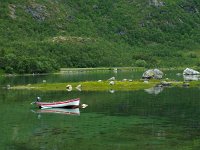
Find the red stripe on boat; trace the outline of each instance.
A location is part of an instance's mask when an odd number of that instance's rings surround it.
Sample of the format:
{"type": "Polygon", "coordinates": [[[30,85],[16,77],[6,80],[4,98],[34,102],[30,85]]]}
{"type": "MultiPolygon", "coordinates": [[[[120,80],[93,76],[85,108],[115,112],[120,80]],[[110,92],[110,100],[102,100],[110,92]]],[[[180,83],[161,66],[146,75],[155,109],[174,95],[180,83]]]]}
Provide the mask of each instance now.
{"type": "Polygon", "coordinates": [[[40,105],[46,106],[51,105],[64,104],[66,104],[72,102],[78,101],[81,99],[79,98],[75,99],[73,99],[65,101],[53,102],[38,102],[35,104],[40,105]]]}

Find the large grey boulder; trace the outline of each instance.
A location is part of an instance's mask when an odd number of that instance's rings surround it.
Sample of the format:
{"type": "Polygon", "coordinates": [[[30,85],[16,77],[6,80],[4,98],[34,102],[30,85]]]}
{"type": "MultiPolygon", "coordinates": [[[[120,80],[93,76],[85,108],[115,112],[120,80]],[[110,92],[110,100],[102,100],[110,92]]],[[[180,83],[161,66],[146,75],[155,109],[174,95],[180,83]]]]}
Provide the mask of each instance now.
{"type": "Polygon", "coordinates": [[[152,79],[150,78],[157,79],[162,79],[163,75],[164,75],[163,72],[158,69],[150,69],[146,71],[145,71],[142,76],[143,79],[152,79]]]}
{"type": "Polygon", "coordinates": [[[183,75],[199,75],[200,73],[200,72],[197,71],[190,68],[186,68],[183,72],[183,75]]]}

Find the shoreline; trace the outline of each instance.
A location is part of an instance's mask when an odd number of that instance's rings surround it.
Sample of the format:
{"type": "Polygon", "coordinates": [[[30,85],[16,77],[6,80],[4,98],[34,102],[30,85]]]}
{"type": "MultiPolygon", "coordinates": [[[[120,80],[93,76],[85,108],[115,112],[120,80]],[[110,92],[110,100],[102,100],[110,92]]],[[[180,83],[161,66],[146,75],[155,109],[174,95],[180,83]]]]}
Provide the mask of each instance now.
{"type": "Polygon", "coordinates": [[[96,68],[60,68],[60,70],[56,72],[46,73],[37,73],[29,74],[31,73],[27,74],[9,74],[3,73],[5,74],[0,74],[0,76],[7,77],[22,76],[39,76],[46,75],[57,74],[61,74],[69,72],[76,72],[91,71],[107,71],[128,70],[133,71],[131,70],[140,71],[144,71],[147,69],[143,67],[98,67],[96,68]]]}
{"type": "MultiPolygon", "coordinates": [[[[145,71],[149,69],[150,69],[152,68],[136,67],[98,67],[94,68],[60,68],[60,70],[56,72],[46,73],[37,73],[29,74],[31,73],[25,74],[8,74],[4,73],[0,74],[0,76],[4,77],[8,77],[23,76],[39,76],[55,74],[63,74],[69,72],[82,72],[87,71],[85,72],[90,71],[125,71],[123,70],[130,71],[145,71]]],[[[160,70],[163,71],[178,70],[182,71],[186,68],[188,67],[176,67],[170,68],[160,67],[156,67],[160,70]]],[[[197,66],[192,66],[194,67],[190,67],[193,68],[197,68],[197,66]]]]}

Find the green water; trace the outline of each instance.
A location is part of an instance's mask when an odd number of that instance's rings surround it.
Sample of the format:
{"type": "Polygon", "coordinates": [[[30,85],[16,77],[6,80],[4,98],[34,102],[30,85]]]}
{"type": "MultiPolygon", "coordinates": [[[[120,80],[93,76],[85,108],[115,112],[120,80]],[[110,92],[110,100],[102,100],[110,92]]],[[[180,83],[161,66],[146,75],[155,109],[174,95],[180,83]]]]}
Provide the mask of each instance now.
{"type": "MultiPolygon", "coordinates": [[[[144,91],[125,92],[115,91],[113,94],[108,91],[104,92],[79,92],[75,91],[69,92],[64,91],[54,92],[45,92],[25,90],[7,90],[0,88],[0,112],[1,116],[0,141],[0,148],[3,150],[60,150],[68,149],[73,150],[103,150],[101,149],[110,150],[116,149],[121,150],[133,149],[144,150],[200,150],[200,88],[166,88],[158,94],[149,94],[144,91]],[[81,103],[85,103],[89,105],[86,109],[79,109],[80,114],[73,114],[37,113],[38,109],[29,104],[34,100],[36,96],[41,96],[44,101],[53,100],[61,100],[79,97],[81,98],[81,103]]],[[[12,77],[12,83],[14,84],[39,82],[45,79],[50,82],[54,82],[64,80],[68,81],[73,79],[65,79],[61,76],[57,75],[55,79],[51,76],[42,77],[38,76],[36,81],[34,77],[28,77],[28,80],[24,80],[24,77],[12,77]]],[[[95,80],[109,77],[109,73],[101,72],[96,73],[87,73],[75,76],[73,80],[85,80],[88,76],[95,80]]],[[[10,82],[7,77],[1,80],[2,86],[10,82]]],[[[123,73],[117,76],[127,78],[127,74],[131,75],[131,73],[123,73]]]]}

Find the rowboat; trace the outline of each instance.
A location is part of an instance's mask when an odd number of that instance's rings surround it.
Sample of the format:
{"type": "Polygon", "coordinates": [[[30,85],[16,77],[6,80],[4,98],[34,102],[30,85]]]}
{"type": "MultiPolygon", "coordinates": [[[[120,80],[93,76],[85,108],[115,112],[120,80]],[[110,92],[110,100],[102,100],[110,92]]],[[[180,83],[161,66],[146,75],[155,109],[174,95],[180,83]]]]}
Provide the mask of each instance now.
{"type": "Polygon", "coordinates": [[[80,102],[80,98],[75,98],[77,99],[72,99],[64,101],[50,102],[38,102],[38,101],[34,103],[38,106],[38,107],[43,109],[48,108],[74,108],[79,107],[80,102]]]}

